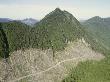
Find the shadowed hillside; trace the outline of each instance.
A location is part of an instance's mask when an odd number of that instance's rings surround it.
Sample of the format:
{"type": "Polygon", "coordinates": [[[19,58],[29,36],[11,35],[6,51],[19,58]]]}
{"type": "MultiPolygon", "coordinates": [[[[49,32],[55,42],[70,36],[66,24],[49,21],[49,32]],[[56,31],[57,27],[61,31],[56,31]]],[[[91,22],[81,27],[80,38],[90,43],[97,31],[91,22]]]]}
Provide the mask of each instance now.
{"type": "Polygon", "coordinates": [[[9,57],[9,47],[6,35],[3,30],[2,27],[1,22],[0,25],[0,57],[5,58],[9,57]]]}
{"type": "Polygon", "coordinates": [[[89,19],[82,23],[86,28],[87,31],[92,34],[93,37],[97,39],[99,43],[100,43],[105,47],[108,49],[110,49],[110,18],[102,18],[97,16],[95,17],[94,17],[90,19],[89,19]]]}

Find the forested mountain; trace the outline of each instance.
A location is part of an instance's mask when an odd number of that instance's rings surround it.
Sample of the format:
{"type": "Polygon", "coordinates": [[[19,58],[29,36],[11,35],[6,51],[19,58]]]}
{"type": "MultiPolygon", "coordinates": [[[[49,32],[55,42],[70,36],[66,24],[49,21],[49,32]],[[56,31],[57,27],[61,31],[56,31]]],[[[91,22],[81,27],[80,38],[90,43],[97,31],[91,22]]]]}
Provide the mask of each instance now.
{"type": "Polygon", "coordinates": [[[9,22],[14,20],[7,18],[0,18],[0,22],[9,22]]]}
{"type": "MultiPolygon", "coordinates": [[[[2,23],[2,26],[6,34],[8,40],[9,46],[9,48],[10,52],[11,52],[22,49],[37,48],[44,50],[47,49],[52,49],[53,51],[62,50],[66,47],[67,43],[70,42],[74,41],[78,39],[84,38],[91,46],[91,48],[95,50],[101,51],[105,48],[101,47],[100,48],[98,47],[102,45],[98,42],[97,41],[97,37],[96,39],[92,39],[94,38],[88,31],[90,31],[91,30],[86,31],[84,27],[83,29],[82,26],[79,22],[73,15],[66,11],[63,11],[58,8],[56,8],[56,9],[47,15],[39,22],[34,25],[34,27],[31,27],[25,24],[20,22],[21,21],[14,21],[6,23],[2,23]]],[[[95,29],[94,33],[96,31],[95,29]]],[[[85,24],[84,22],[83,24],[85,24]]],[[[97,17],[96,18],[97,20],[97,17]]]]}
{"type": "Polygon", "coordinates": [[[90,19],[89,19],[82,23],[84,26],[85,28],[86,26],[86,30],[93,35],[93,37],[97,39],[98,41],[99,42],[108,49],[110,49],[110,18],[102,18],[98,16],[97,16],[95,17],[94,17],[90,19]]]}
{"type": "MultiPolygon", "coordinates": [[[[83,26],[83,28],[87,31],[85,32],[89,33],[89,36],[93,37],[93,38],[96,42],[95,47],[94,47],[96,51],[98,49],[99,52],[103,52],[106,57],[105,59],[99,62],[94,61],[90,61],[82,62],[76,67],[71,69],[70,73],[66,78],[61,81],[64,82],[109,82],[110,80],[110,69],[109,71],[110,67],[110,18],[102,18],[98,16],[96,16],[92,18],[85,21],[86,22],[81,22],[83,26]],[[101,45],[98,46],[97,44],[99,44],[101,45]]],[[[87,42],[93,42],[89,40],[91,39],[87,39],[90,41],[87,42]]]]}
{"type": "Polygon", "coordinates": [[[2,23],[3,28],[7,36],[9,44],[10,50],[11,51],[27,48],[36,48],[47,49],[52,48],[54,50],[61,50],[65,48],[65,47],[68,42],[69,41],[73,41],[79,38],[82,38],[84,35],[84,31],[82,30],[81,25],[74,16],[66,11],[62,11],[58,8],[56,8],[56,9],[47,15],[39,22],[32,28],[29,26],[28,26],[25,24],[18,21],[14,21],[6,23],[2,23]]]}
{"type": "Polygon", "coordinates": [[[74,16],[66,11],[63,11],[58,8],[56,8],[56,9],[44,17],[40,22],[36,24],[34,28],[32,28],[32,32],[34,36],[35,34],[35,38],[34,38],[36,43],[34,45],[38,46],[40,48],[45,48],[43,49],[47,48],[45,49],[51,48],[55,50],[57,50],[64,49],[64,48],[68,42],[69,41],[73,41],[77,39],[82,37],[84,34],[82,33],[84,33],[79,22],[78,21],[75,17],[72,17],[74,16]]]}
{"type": "Polygon", "coordinates": [[[110,35],[109,22],[109,18],[104,19],[99,17],[95,17],[88,20],[82,23],[82,26],[80,23],[73,15],[66,11],[65,10],[63,11],[58,8],[56,8],[56,9],[45,16],[42,20],[35,24],[34,25],[33,27],[19,21],[4,22],[0,24],[0,55],[2,58],[0,61],[0,81],[7,82],[60,82],[58,81],[67,82],[106,82],[110,80],[109,76],[110,74],[109,72],[110,66],[107,66],[110,64],[109,60],[110,48],[109,41],[110,43],[109,33],[110,35]],[[74,69],[73,67],[78,63],[81,61],[92,60],[100,60],[104,58],[107,57],[106,59],[100,62],[94,61],[95,62],[89,61],[80,64],[74,69]],[[7,62],[4,62],[3,58],[7,58],[7,62]],[[65,76],[69,73],[69,74],[66,78],[65,76]],[[9,53],[10,51],[10,55],[9,57],[9,53]],[[99,79],[101,76],[101,80],[99,79]]]}

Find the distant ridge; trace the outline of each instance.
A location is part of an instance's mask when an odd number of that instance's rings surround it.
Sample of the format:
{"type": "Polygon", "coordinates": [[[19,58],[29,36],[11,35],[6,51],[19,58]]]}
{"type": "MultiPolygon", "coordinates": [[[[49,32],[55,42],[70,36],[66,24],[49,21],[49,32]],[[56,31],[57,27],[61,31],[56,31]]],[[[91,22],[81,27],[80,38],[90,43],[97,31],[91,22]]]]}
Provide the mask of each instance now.
{"type": "Polygon", "coordinates": [[[38,22],[38,20],[31,18],[27,18],[23,20],[21,20],[21,22],[26,24],[29,25],[33,26],[34,24],[38,22]]]}
{"type": "Polygon", "coordinates": [[[93,37],[97,39],[98,43],[101,43],[105,48],[110,49],[110,41],[109,43],[110,39],[110,18],[109,17],[107,18],[102,18],[98,16],[94,16],[96,17],[93,17],[89,19],[82,23],[82,26],[83,24],[85,28],[86,26],[86,30],[90,32],[88,33],[91,33],[93,37]]]}
{"type": "Polygon", "coordinates": [[[8,18],[0,18],[0,22],[3,23],[5,23],[15,21],[19,21],[25,24],[33,26],[34,24],[38,22],[38,20],[32,18],[28,18],[21,20],[16,20],[8,18]]]}
{"type": "Polygon", "coordinates": [[[0,18],[0,22],[9,22],[14,20],[7,18],[0,18]]]}

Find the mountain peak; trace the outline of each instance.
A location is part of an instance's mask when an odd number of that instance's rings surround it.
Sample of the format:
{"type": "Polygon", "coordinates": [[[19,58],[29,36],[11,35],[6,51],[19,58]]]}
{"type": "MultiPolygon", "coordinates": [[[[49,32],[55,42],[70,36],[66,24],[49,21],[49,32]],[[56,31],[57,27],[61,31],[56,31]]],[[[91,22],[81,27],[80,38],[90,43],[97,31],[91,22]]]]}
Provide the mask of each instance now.
{"type": "Polygon", "coordinates": [[[100,16],[96,16],[92,18],[98,19],[102,19],[100,16]]]}
{"type": "MultiPolygon", "coordinates": [[[[71,19],[73,18],[74,20],[74,16],[68,12],[64,10],[59,9],[61,8],[57,8],[51,12],[44,17],[43,20],[45,19],[49,19],[58,20],[59,21],[60,20],[64,21],[64,20],[68,21],[66,20],[71,19]]],[[[76,20],[76,19],[75,18],[75,20],[76,20]]]]}
{"type": "Polygon", "coordinates": [[[43,46],[44,50],[46,48],[51,48],[56,51],[57,50],[61,50],[65,48],[66,44],[70,41],[74,41],[74,40],[82,38],[84,33],[83,32],[83,31],[79,22],[74,16],[73,18],[73,15],[66,11],[63,11],[58,8],[56,8],[56,9],[47,15],[38,23],[37,24],[34,28],[33,30],[34,32],[34,29],[38,29],[39,31],[37,35],[43,38],[39,38],[37,39],[39,43],[38,47],[39,45],[39,47],[43,46]]]}
{"type": "Polygon", "coordinates": [[[59,8],[56,8],[52,13],[61,14],[64,12],[59,8]]]}
{"type": "Polygon", "coordinates": [[[92,22],[96,21],[94,22],[99,21],[104,21],[101,19],[104,19],[99,16],[95,16],[87,20],[89,22],[94,21],[92,22]]]}
{"type": "Polygon", "coordinates": [[[61,12],[62,10],[60,8],[56,8],[55,11],[61,12]]]}

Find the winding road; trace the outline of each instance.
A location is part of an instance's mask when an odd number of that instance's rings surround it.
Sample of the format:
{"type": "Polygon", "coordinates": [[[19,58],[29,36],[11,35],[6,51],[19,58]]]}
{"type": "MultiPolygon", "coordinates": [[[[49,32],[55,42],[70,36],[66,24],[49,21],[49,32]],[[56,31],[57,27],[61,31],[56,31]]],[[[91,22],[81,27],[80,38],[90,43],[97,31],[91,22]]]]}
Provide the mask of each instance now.
{"type": "Polygon", "coordinates": [[[11,82],[15,82],[23,79],[28,77],[37,75],[47,72],[52,69],[55,68],[61,64],[65,62],[71,61],[74,60],[79,60],[80,58],[80,60],[86,57],[83,56],[81,57],[79,57],[70,59],[64,60],[60,62],[49,68],[43,71],[36,73],[31,74],[18,78],[17,78],[14,80],[8,81],[11,82]]]}

